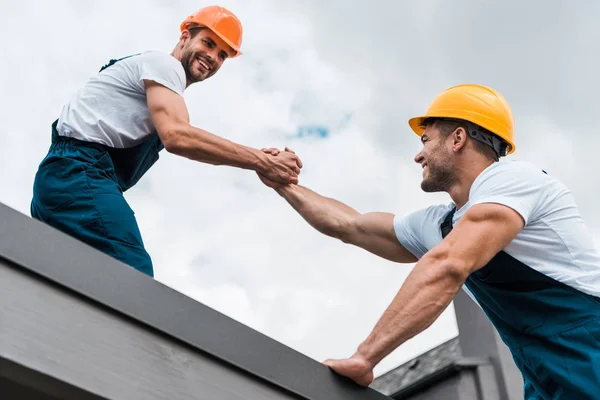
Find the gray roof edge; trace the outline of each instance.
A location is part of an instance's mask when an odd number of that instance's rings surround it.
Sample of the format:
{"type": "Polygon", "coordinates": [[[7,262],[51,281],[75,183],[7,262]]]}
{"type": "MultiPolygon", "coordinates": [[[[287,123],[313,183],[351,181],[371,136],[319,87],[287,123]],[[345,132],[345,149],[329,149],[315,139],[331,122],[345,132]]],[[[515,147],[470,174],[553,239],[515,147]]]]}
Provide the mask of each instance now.
{"type": "Polygon", "coordinates": [[[444,364],[439,368],[425,375],[405,386],[396,390],[390,395],[395,399],[400,399],[411,396],[419,391],[445,379],[458,373],[465,370],[474,370],[482,366],[492,365],[491,361],[486,359],[457,357],[459,358],[448,362],[444,364]]]}
{"type": "Polygon", "coordinates": [[[478,357],[464,357],[461,353],[459,339],[457,336],[427,351],[389,371],[377,378],[374,387],[382,392],[396,399],[402,399],[407,398],[424,389],[433,385],[438,382],[455,375],[464,370],[473,370],[483,366],[488,366],[493,365],[491,359],[478,357]],[[408,383],[404,382],[408,371],[419,366],[418,362],[424,361],[426,365],[428,359],[437,359],[443,361],[427,369],[416,374],[410,375],[410,379],[408,383]]]}
{"type": "Polygon", "coordinates": [[[389,395],[396,394],[423,381],[427,382],[431,377],[435,377],[439,371],[444,370],[450,367],[458,367],[462,358],[458,336],[457,336],[425,352],[377,377],[372,387],[380,391],[389,395]],[[429,360],[437,360],[431,366],[429,360]],[[411,378],[407,384],[406,381],[407,376],[411,378]],[[419,368],[427,368],[424,370],[419,370],[419,368]]]}
{"type": "Polygon", "coordinates": [[[382,379],[390,375],[393,375],[397,371],[404,368],[408,367],[412,364],[417,360],[424,359],[437,352],[441,349],[448,348],[456,347],[458,349],[458,353],[455,353],[455,359],[458,359],[460,355],[459,342],[458,335],[432,348],[401,364],[396,367],[391,369],[378,377],[377,379],[382,379]]]}
{"type": "Polygon", "coordinates": [[[389,398],[376,390],[362,387],[349,380],[334,373],[326,366],[227,316],[218,312],[132,268],[53,228],[0,203],[0,257],[11,262],[18,268],[22,268],[79,294],[114,311],[129,317],[281,388],[307,399],[350,400],[375,400],[389,398]]]}
{"type": "Polygon", "coordinates": [[[63,398],[93,400],[107,400],[95,393],[90,392],[83,389],[74,387],[65,382],[59,380],[53,377],[48,376],[42,372],[22,365],[15,361],[5,357],[0,356],[0,378],[4,378],[17,384],[34,389],[43,388],[44,393],[58,399],[63,398]]]}
{"type": "Polygon", "coordinates": [[[430,386],[460,372],[461,368],[457,366],[454,362],[451,362],[446,364],[441,368],[427,375],[423,376],[410,384],[396,390],[390,396],[395,399],[401,399],[409,397],[430,386]]]}

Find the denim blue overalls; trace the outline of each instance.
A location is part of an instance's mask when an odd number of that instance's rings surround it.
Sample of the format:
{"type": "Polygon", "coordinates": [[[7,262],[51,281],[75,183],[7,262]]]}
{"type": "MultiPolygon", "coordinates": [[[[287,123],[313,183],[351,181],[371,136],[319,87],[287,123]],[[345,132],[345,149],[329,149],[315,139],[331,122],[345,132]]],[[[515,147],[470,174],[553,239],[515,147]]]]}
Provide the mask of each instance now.
{"type": "MultiPolygon", "coordinates": [[[[34,180],[31,213],[33,217],[68,234],[150,276],[154,276],[151,258],[145,249],[134,213],[124,198],[123,193],[136,184],[139,180],[159,158],[159,153],[164,147],[157,133],[153,131],[144,142],[134,147],[120,149],[67,137],[59,136],[56,129],[58,121],[52,123],[52,142],[47,154],[40,164],[34,180]]],[[[100,69],[101,71],[124,58],[112,60],[100,69]]]]}
{"type": "MultiPolygon", "coordinates": [[[[600,299],[584,293],[551,278],[527,266],[502,250],[483,267],[469,276],[465,284],[498,331],[501,337],[512,353],[514,361],[523,374],[525,399],[563,400],[600,400],[600,299]]],[[[452,220],[455,210],[451,210],[441,225],[442,237],[446,237],[452,229],[452,220]]]]}

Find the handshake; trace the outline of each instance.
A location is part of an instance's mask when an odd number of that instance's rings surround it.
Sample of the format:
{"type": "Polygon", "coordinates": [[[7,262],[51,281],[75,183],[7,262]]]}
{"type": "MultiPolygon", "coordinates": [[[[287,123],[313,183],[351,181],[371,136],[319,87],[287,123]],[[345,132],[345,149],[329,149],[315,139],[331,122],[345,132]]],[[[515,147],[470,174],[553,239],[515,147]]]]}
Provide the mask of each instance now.
{"type": "Polygon", "coordinates": [[[290,149],[286,147],[283,152],[275,148],[263,148],[262,151],[268,155],[265,160],[265,162],[257,172],[258,178],[267,186],[276,189],[289,184],[297,184],[299,181],[298,176],[303,165],[298,156],[290,149]]]}

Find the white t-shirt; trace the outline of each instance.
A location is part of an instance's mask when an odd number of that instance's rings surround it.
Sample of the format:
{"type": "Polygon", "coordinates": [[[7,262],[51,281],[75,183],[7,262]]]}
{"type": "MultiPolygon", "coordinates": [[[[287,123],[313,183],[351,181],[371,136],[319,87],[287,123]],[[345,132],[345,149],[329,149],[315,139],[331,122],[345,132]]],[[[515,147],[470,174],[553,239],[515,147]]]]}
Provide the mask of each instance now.
{"type": "MultiPolygon", "coordinates": [[[[519,213],[526,223],[524,227],[512,241],[505,247],[504,251],[526,265],[554,279],[591,295],[600,297],[600,257],[592,237],[579,212],[571,192],[556,179],[529,163],[520,161],[501,161],[493,164],[482,172],[474,181],[469,194],[469,200],[461,209],[457,210],[453,218],[453,226],[472,205],[483,203],[498,203],[510,207],[519,213]]],[[[394,220],[394,227],[398,240],[406,249],[419,258],[442,241],[440,226],[447,214],[455,205],[451,203],[447,205],[436,205],[412,213],[404,217],[396,216],[394,220]]]]}
{"type": "Polygon", "coordinates": [[[181,62],[169,54],[157,51],[148,51],[121,60],[91,78],[62,109],[57,127],[59,135],[100,143],[111,147],[120,148],[132,147],[140,143],[155,130],[147,105],[145,88],[143,80],[153,80],[182,96],[186,86],[186,76],[181,62]]]}

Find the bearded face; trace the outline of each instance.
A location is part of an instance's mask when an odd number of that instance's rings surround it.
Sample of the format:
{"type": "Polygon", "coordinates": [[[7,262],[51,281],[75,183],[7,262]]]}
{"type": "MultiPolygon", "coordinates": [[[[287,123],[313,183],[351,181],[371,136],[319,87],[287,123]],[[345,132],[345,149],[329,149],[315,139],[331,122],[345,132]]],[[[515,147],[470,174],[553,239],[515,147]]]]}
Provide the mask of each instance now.
{"type": "Polygon", "coordinates": [[[447,191],[457,180],[450,153],[447,147],[446,137],[442,136],[439,132],[432,128],[424,133],[421,138],[423,144],[423,148],[415,158],[415,161],[421,164],[423,168],[423,179],[421,183],[422,190],[426,192],[432,192],[447,191]]]}
{"type": "Polygon", "coordinates": [[[229,55],[231,50],[228,45],[224,42],[208,28],[194,28],[194,35],[185,42],[182,49],[181,62],[186,74],[188,85],[202,81],[214,75],[220,68],[229,55]]]}

